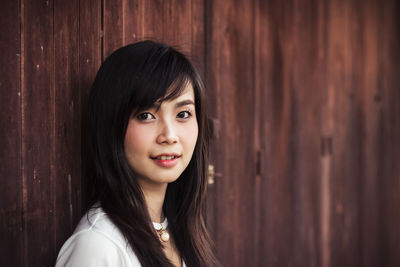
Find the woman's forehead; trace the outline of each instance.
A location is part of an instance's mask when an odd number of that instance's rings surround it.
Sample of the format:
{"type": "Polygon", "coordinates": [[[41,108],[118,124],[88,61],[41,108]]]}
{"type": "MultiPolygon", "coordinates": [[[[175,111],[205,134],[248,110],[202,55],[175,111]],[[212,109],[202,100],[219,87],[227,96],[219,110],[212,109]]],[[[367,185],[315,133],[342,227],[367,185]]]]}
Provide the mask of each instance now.
{"type": "MultiPolygon", "coordinates": [[[[165,98],[160,99],[155,102],[153,106],[159,107],[162,103],[167,102],[179,102],[185,100],[192,100],[194,103],[195,99],[194,90],[191,82],[186,82],[183,87],[178,94],[169,99],[170,98],[165,99],[165,98]]],[[[167,97],[170,90],[175,90],[173,89],[169,89],[167,92],[167,97]]]]}
{"type": "MultiPolygon", "coordinates": [[[[175,100],[181,99],[186,98],[188,98],[194,101],[194,90],[191,82],[186,82],[184,86],[180,93],[175,97],[175,100]]],[[[174,100],[174,99],[170,99],[173,100],[174,100]]]]}

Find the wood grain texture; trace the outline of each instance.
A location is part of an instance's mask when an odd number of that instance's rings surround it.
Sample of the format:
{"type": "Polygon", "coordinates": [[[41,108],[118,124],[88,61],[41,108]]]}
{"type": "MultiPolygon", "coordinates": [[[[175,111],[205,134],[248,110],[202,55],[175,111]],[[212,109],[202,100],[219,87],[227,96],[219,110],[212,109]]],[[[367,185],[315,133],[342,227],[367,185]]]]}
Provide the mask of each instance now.
{"type": "MultiPolygon", "coordinates": [[[[79,1],[80,6],[79,33],[79,62],[78,85],[79,94],[81,96],[79,105],[81,106],[81,110],[78,112],[84,112],[81,114],[82,123],[79,132],[82,136],[85,132],[85,116],[87,108],[88,97],[93,81],[102,61],[103,46],[102,29],[102,0],[79,1]]],[[[82,193],[81,197],[82,205],[82,211],[86,210],[88,203],[87,186],[90,181],[89,176],[93,173],[89,168],[85,168],[86,165],[83,162],[87,160],[89,148],[86,142],[81,142],[82,155],[82,164],[81,183],[82,193]]],[[[80,136],[81,140],[83,141],[85,137],[80,136]]]]}
{"type": "Polygon", "coordinates": [[[144,11],[146,0],[136,0],[132,1],[124,1],[123,11],[124,17],[124,37],[123,35],[124,45],[125,45],[146,39],[144,35],[144,11]]]}
{"type": "MultiPolygon", "coordinates": [[[[399,175],[394,171],[390,177],[384,174],[391,162],[384,150],[384,107],[382,103],[382,79],[394,70],[398,69],[392,60],[384,59],[385,53],[398,58],[398,51],[392,50],[399,42],[391,37],[398,25],[393,16],[398,7],[394,2],[388,2],[384,5],[376,1],[317,1],[287,1],[281,4],[270,1],[260,1],[258,10],[260,26],[256,28],[260,34],[255,40],[263,44],[257,47],[259,63],[256,72],[263,72],[256,81],[263,88],[260,92],[261,98],[266,107],[262,112],[260,139],[261,151],[266,151],[263,168],[268,170],[261,178],[261,188],[268,191],[262,198],[262,208],[261,223],[267,230],[269,238],[261,239],[259,249],[267,254],[260,258],[261,266],[396,266],[398,258],[382,244],[391,241],[390,247],[394,249],[397,230],[382,232],[385,216],[380,215],[382,208],[394,207],[398,201],[389,201],[384,197],[384,183],[390,180],[393,188],[398,188],[399,175]],[[287,134],[279,133],[289,119],[287,134]],[[381,46],[392,47],[385,51],[381,46]],[[382,65],[390,66],[384,71],[382,65]],[[320,157],[317,147],[321,146],[320,157]],[[384,249],[385,253],[376,252],[384,249]],[[290,170],[290,175],[284,170],[290,170]]],[[[397,109],[399,97],[392,91],[392,108],[397,109]]],[[[393,127],[389,131],[393,133],[397,131],[398,120],[392,118],[393,127]]],[[[397,220],[398,212],[392,211],[392,223],[397,220]]],[[[400,146],[392,140],[397,152],[400,146]]],[[[390,88],[399,88],[397,83],[390,88]]]]}
{"type": "Polygon", "coordinates": [[[109,1],[111,0],[102,0],[103,4],[103,15],[102,19],[103,31],[103,60],[108,56],[115,50],[120,47],[124,46],[124,16],[123,9],[125,0],[109,1]]]}
{"type": "MultiPolygon", "coordinates": [[[[362,40],[363,29],[360,18],[362,14],[361,6],[353,0],[349,3],[330,2],[330,22],[328,46],[328,86],[333,86],[335,108],[333,112],[335,117],[333,139],[333,149],[331,191],[332,198],[331,223],[331,266],[362,266],[362,252],[363,248],[362,231],[364,224],[362,217],[362,199],[366,173],[363,159],[365,146],[365,115],[362,109],[362,103],[364,95],[364,88],[361,82],[361,74],[363,63],[365,44],[362,40]]],[[[373,205],[370,211],[372,216],[370,220],[375,219],[373,205]]]]}
{"type": "Polygon", "coordinates": [[[400,248],[400,230],[398,226],[400,223],[400,196],[399,192],[400,186],[400,168],[399,164],[400,152],[400,143],[399,139],[400,133],[400,82],[398,78],[400,71],[400,52],[399,54],[400,41],[398,33],[400,26],[400,19],[398,15],[400,10],[400,5],[398,1],[385,1],[385,4],[379,6],[379,45],[380,45],[378,61],[379,66],[377,75],[378,83],[378,87],[381,94],[377,94],[373,99],[377,102],[382,102],[379,114],[379,133],[376,137],[379,143],[378,147],[376,183],[376,187],[378,192],[378,222],[379,244],[377,256],[381,265],[392,266],[400,265],[400,256],[398,252],[400,248]]]}
{"type": "Polygon", "coordinates": [[[253,86],[253,61],[252,57],[253,47],[252,21],[253,7],[251,2],[230,1],[220,2],[211,0],[206,12],[213,11],[206,27],[208,48],[207,63],[207,77],[209,90],[215,92],[210,96],[216,100],[216,116],[220,122],[220,131],[216,141],[217,151],[215,158],[216,171],[223,175],[215,180],[215,211],[216,229],[214,229],[217,253],[223,266],[254,266],[254,260],[252,256],[253,246],[253,225],[252,221],[253,213],[254,158],[252,134],[254,125],[253,118],[254,111],[253,106],[254,97],[253,86]]]}
{"type": "Polygon", "coordinates": [[[265,238],[260,238],[260,266],[295,266],[295,253],[294,248],[298,239],[295,232],[295,223],[298,219],[296,209],[296,195],[299,191],[295,185],[299,185],[297,174],[292,171],[298,165],[296,144],[294,140],[302,127],[296,119],[296,110],[300,108],[295,95],[302,93],[297,89],[293,79],[295,54],[294,47],[295,36],[294,11],[294,3],[288,1],[284,3],[271,1],[267,2],[260,1],[258,6],[261,26],[259,26],[260,34],[258,38],[260,48],[259,67],[258,71],[259,80],[258,84],[260,92],[260,127],[259,131],[260,147],[265,152],[261,164],[263,168],[260,185],[263,193],[261,197],[261,227],[265,238]]]}
{"type": "Polygon", "coordinates": [[[21,114],[20,67],[21,54],[20,45],[20,27],[19,23],[20,7],[18,1],[3,1],[0,11],[0,24],[2,29],[0,32],[0,49],[2,52],[0,59],[0,90],[1,94],[0,123],[0,186],[1,190],[0,199],[0,266],[21,266],[23,261],[21,254],[23,250],[23,241],[24,235],[23,222],[21,214],[22,206],[21,155],[21,114]]]}
{"type": "Polygon", "coordinates": [[[53,163],[52,168],[52,194],[54,195],[53,212],[56,214],[53,216],[55,229],[53,233],[55,250],[58,251],[67,238],[73,231],[81,216],[81,173],[81,124],[82,104],[81,95],[86,92],[80,90],[79,77],[80,70],[79,59],[80,52],[79,39],[79,11],[79,1],[68,1],[54,2],[54,67],[52,75],[54,89],[52,97],[52,106],[54,114],[52,146],[53,163]]]}
{"type": "Polygon", "coordinates": [[[51,265],[56,253],[52,236],[45,233],[54,233],[53,209],[54,197],[52,190],[54,167],[53,143],[55,138],[53,129],[54,119],[53,99],[54,95],[53,70],[54,66],[53,45],[53,2],[40,2],[22,1],[21,15],[22,19],[22,60],[23,64],[22,68],[23,76],[21,84],[22,122],[22,194],[23,208],[22,212],[24,223],[23,229],[24,235],[23,266],[34,266],[51,265]]]}
{"type": "Polygon", "coordinates": [[[318,46],[318,39],[321,32],[318,27],[318,1],[310,1],[294,2],[292,42],[293,47],[291,60],[292,68],[289,75],[290,99],[290,127],[291,131],[289,143],[290,149],[290,170],[288,178],[292,180],[293,208],[293,219],[292,223],[293,231],[292,241],[293,247],[293,260],[294,266],[319,266],[319,235],[320,215],[319,196],[321,167],[318,160],[321,154],[321,139],[320,135],[321,113],[321,89],[325,86],[319,78],[323,74],[319,60],[323,53],[318,46]]]}

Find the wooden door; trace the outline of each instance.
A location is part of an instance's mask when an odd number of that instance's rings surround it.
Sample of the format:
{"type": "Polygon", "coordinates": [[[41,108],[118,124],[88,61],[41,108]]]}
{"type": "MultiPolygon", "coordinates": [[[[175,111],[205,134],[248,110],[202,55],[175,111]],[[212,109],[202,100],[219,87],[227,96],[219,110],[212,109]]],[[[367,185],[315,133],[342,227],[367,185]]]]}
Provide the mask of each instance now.
{"type": "Polygon", "coordinates": [[[398,4],[394,1],[207,1],[206,18],[206,73],[217,130],[214,152],[215,171],[222,175],[215,179],[211,208],[218,255],[225,266],[396,266],[400,264],[396,251],[399,247],[399,191],[400,171],[397,163],[400,155],[399,131],[400,107],[399,81],[395,77],[399,72],[398,4]]]}

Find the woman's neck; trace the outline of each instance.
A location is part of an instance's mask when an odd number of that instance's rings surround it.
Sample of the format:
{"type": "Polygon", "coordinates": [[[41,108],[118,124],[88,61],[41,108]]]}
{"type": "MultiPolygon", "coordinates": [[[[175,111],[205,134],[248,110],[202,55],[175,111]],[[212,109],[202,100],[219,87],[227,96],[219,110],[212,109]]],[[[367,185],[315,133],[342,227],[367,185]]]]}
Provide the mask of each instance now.
{"type": "Polygon", "coordinates": [[[164,220],[163,207],[164,200],[167,187],[168,184],[146,184],[140,183],[145,199],[149,214],[152,221],[153,222],[161,223],[164,220]]]}

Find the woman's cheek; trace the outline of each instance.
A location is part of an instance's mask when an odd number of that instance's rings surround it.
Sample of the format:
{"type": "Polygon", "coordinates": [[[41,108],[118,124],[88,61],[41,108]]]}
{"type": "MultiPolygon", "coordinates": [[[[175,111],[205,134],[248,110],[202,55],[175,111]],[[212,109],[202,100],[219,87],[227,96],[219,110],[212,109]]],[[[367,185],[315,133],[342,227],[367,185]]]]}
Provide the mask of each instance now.
{"type": "Polygon", "coordinates": [[[184,138],[187,145],[191,147],[191,149],[194,149],[197,139],[198,135],[198,128],[197,121],[195,120],[193,120],[186,128],[184,132],[185,133],[185,137],[184,138]]]}
{"type": "Polygon", "coordinates": [[[140,144],[147,141],[146,140],[151,136],[151,129],[150,125],[146,125],[138,122],[136,121],[131,121],[127,130],[127,135],[131,141],[140,144]]]}
{"type": "Polygon", "coordinates": [[[132,160],[140,158],[143,154],[148,152],[148,142],[149,136],[148,129],[143,125],[137,124],[139,123],[130,122],[130,126],[129,124],[128,127],[125,139],[125,152],[127,153],[128,157],[132,160]]]}

